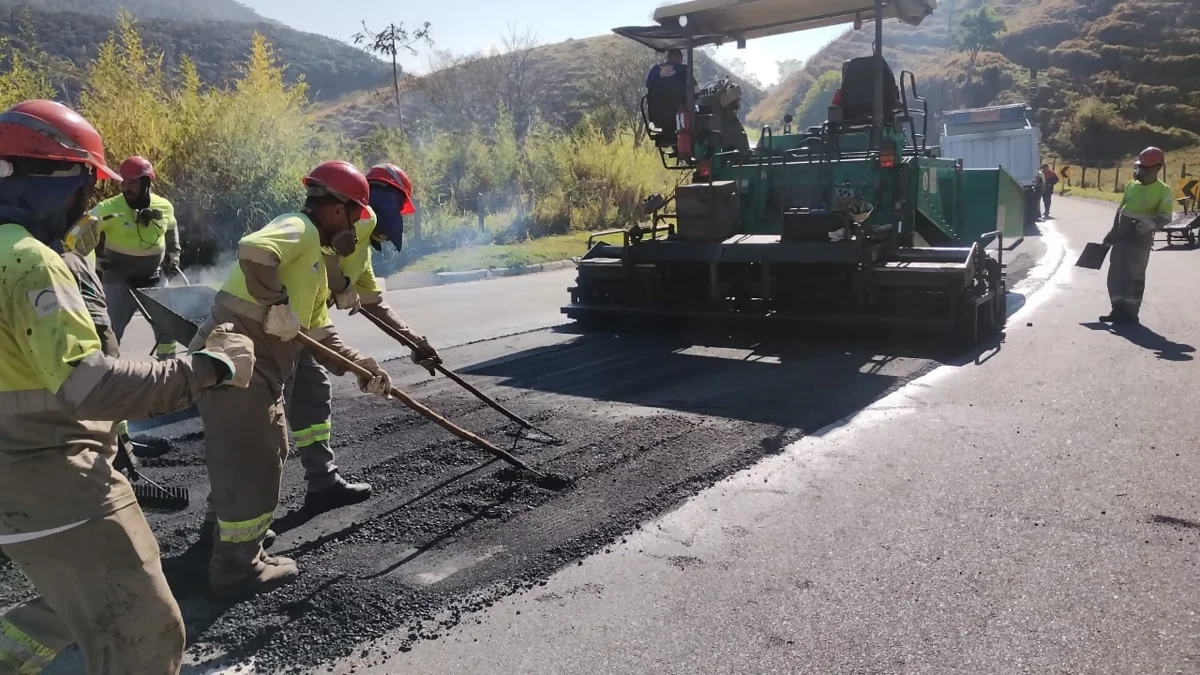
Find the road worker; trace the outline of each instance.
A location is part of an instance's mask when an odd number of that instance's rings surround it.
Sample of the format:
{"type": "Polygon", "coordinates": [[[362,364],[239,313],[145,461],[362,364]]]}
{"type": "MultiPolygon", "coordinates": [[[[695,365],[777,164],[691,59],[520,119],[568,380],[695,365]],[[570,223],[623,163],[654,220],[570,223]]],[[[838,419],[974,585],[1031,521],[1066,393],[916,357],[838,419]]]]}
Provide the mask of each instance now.
{"type": "MultiPolygon", "coordinates": [[[[370,206],[355,227],[357,246],[351,255],[344,257],[325,255],[331,300],[338,308],[369,313],[418,343],[419,349],[412,351],[411,360],[433,373],[433,365],[440,362],[439,355],[426,338],[413,332],[383,299],[383,292],[372,268],[371,249],[381,250],[382,242],[391,241],[398,250],[402,244],[403,216],[415,212],[411,199],[412,184],[405,173],[393,165],[383,164],[372,168],[366,175],[370,188],[370,206]]],[[[293,379],[288,385],[288,416],[295,444],[305,471],[308,486],[305,503],[306,510],[318,513],[362,502],[370,497],[372,487],[365,483],[348,483],[340,474],[330,447],[331,429],[332,387],[327,373],[308,350],[303,350],[293,379]]]]}
{"type": "MultiPolygon", "coordinates": [[[[122,340],[124,332],[138,306],[130,289],[163,286],[166,277],[179,271],[180,249],[177,224],[172,203],[152,191],[152,182],[157,178],[152,164],[145,158],[134,156],[125,160],[118,168],[122,182],[122,193],[99,203],[92,212],[100,221],[102,240],[99,263],[113,329],[118,340],[122,340]]],[[[160,359],[171,358],[176,352],[175,342],[155,329],[155,356],[160,359]]]]}
{"type": "Polygon", "coordinates": [[[1170,223],[1174,208],[1174,194],[1172,189],[1158,178],[1165,163],[1165,155],[1158,147],[1150,147],[1141,152],[1135,162],[1134,178],[1126,186],[1112,229],[1105,237],[1104,243],[1112,245],[1107,282],[1112,308],[1110,314],[1100,317],[1101,322],[1119,324],[1137,324],[1145,286],[1146,272],[1156,230],[1170,223]]]}
{"type": "MultiPolygon", "coordinates": [[[[283,215],[239,241],[238,261],[214,302],[211,318],[195,338],[201,341],[210,324],[228,322],[253,339],[259,361],[248,389],[225,389],[201,394],[199,408],[203,422],[215,528],[209,574],[210,587],[216,596],[261,593],[291,581],[299,574],[295,561],[265,554],[263,547],[278,501],[282,468],[288,451],[288,421],[285,413],[284,386],[295,368],[303,346],[295,337],[302,332],[371,372],[373,377],[359,379],[364,392],[390,397],[390,378],[377,362],[344,345],[333,328],[326,303],[328,288],[323,248],[328,247],[342,255],[351,255],[357,246],[354,224],[363,219],[370,192],[364,174],[347,162],[335,161],[320,164],[303,180],[309,194],[302,212],[283,215]]],[[[347,370],[314,354],[326,369],[340,376],[347,370]]]]}
{"type": "Polygon", "coordinates": [[[91,222],[85,210],[97,180],[118,177],[105,163],[101,135],[83,118],[59,102],[25,101],[0,114],[0,545],[41,595],[8,611],[0,620],[0,673],[37,673],[71,642],[80,645],[87,673],[179,673],[185,642],[183,620],[162,572],[158,546],[126,478],[113,468],[113,422],[129,415],[166,414],[189,406],[201,390],[225,383],[246,387],[254,366],[253,342],[220,325],[195,355],[160,364],[123,361],[106,356],[80,291],[61,254],[63,240],[74,227],[91,222]]]}

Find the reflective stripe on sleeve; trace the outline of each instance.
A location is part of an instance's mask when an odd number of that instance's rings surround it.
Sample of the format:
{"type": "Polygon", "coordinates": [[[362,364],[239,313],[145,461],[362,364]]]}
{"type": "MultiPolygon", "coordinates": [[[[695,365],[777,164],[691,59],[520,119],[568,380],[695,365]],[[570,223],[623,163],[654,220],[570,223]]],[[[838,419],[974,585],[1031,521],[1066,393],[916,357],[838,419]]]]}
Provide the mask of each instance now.
{"type": "Polygon", "coordinates": [[[74,408],[80,405],[110,371],[112,366],[112,360],[97,350],[80,360],[71,374],[63,383],[59,390],[58,395],[60,399],[67,407],[74,408]]]}

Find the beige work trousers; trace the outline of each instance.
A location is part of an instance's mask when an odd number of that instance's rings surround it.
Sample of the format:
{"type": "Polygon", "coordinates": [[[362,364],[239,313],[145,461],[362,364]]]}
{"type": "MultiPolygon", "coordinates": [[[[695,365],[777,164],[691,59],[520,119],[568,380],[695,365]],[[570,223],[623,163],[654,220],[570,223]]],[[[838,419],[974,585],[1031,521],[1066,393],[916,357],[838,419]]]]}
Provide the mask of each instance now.
{"type": "Polygon", "coordinates": [[[135,504],[100,519],[93,520],[60,533],[4,547],[4,552],[17,563],[41,596],[12,609],[0,619],[0,675],[39,674],[58,652],[75,642],[81,647],[88,675],[173,675],[179,673],[185,646],[185,633],[180,611],[163,575],[157,542],[140,508],[135,504]]]}
{"type": "Polygon", "coordinates": [[[211,501],[217,519],[217,530],[209,572],[210,585],[215,588],[233,585],[255,572],[262,552],[262,542],[271,524],[278,503],[282,470],[288,454],[288,427],[285,413],[284,384],[294,368],[300,347],[298,342],[287,343],[265,333],[259,322],[240,315],[221,305],[216,305],[211,318],[190,346],[194,349],[202,345],[213,325],[230,322],[236,331],[253,339],[256,358],[254,373],[248,388],[220,387],[206,390],[200,394],[197,404],[204,425],[206,458],[212,492],[211,501]]]}

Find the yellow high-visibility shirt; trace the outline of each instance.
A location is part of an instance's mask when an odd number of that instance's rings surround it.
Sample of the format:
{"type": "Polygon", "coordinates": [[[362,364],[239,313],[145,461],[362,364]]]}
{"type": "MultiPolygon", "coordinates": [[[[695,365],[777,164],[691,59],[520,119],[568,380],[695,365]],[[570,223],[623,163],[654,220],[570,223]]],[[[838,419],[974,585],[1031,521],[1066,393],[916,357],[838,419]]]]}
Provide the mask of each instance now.
{"type": "Polygon", "coordinates": [[[1161,216],[1169,218],[1173,215],[1175,201],[1172,189],[1162,181],[1156,181],[1147,186],[1135,180],[1131,180],[1125,187],[1124,196],[1121,204],[1122,214],[1131,218],[1146,218],[1151,219],[1161,216]]]}
{"type": "MultiPolygon", "coordinates": [[[[278,266],[280,279],[287,292],[289,303],[306,331],[332,326],[325,300],[328,296],[328,284],[319,231],[306,214],[294,213],[280,216],[259,230],[243,237],[239,242],[239,258],[262,264],[278,266]]],[[[245,276],[239,265],[235,266],[221,290],[242,299],[261,306],[248,291],[245,276]]]]}
{"type": "Polygon", "coordinates": [[[98,203],[91,214],[102,220],[98,228],[105,236],[105,249],[128,256],[161,256],[165,251],[166,233],[177,228],[173,205],[166,199],[156,194],[151,193],[149,209],[155,209],[162,212],[162,217],[147,224],[138,224],[137,213],[128,204],[122,194],[98,203]]]}

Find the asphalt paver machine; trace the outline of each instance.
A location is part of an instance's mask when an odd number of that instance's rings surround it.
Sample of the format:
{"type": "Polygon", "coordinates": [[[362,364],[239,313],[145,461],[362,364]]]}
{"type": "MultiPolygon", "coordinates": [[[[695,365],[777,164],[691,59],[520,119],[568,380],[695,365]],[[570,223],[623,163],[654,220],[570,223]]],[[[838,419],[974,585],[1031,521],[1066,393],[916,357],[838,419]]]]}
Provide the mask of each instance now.
{"type": "Polygon", "coordinates": [[[690,65],[696,48],[851,22],[860,27],[874,23],[874,54],[843,63],[841,87],[823,125],[793,130],[790,115],[778,131],[766,126],[752,148],[737,115],[741,91],[727,79],[697,87],[689,65],[687,85],[649,91],[642,103],[645,123],[667,166],[684,172],[685,179],[668,198],[654,194],[646,202],[647,222],[592,237],[563,313],[583,325],[608,324],[610,319],[756,322],[803,327],[865,326],[874,333],[918,328],[972,343],[1003,328],[1006,312],[1001,220],[1021,219],[1020,188],[1001,170],[964,170],[960,160],[944,158],[927,141],[927,108],[909,71],[897,78],[882,56],[883,20],[893,18],[916,25],[933,13],[937,0],[698,0],[658,8],[654,26],[617,28],[614,32],[661,52],[680,48],[690,65]],[[986,247],[999,238],[994,257],[986,247]],[[1011,182],[1017,194],[1004,191],[1011,182]]]}

